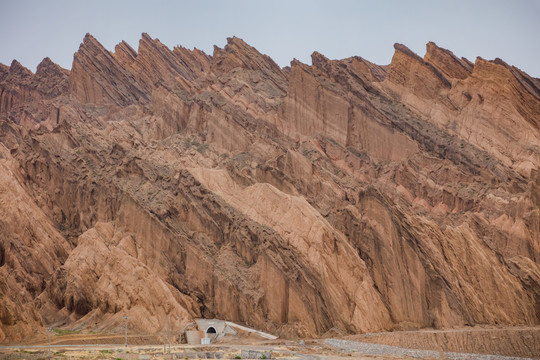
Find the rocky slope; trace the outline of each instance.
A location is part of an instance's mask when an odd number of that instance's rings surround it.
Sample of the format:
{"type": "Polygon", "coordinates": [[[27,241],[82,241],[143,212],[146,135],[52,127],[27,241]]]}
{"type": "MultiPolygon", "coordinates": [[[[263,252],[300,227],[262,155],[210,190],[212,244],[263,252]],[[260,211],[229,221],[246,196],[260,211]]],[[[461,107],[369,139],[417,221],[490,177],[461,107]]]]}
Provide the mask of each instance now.
{"type": "Polygon", "coordinates": [[[223,49],[215,47],[213,55],[178,47],[172,50],[144,33],[136,51],[123,41],[111,53],[89,34],[85,37],[68,72],[45,58],[34,74],[16,61],[0,70],[0,342],[12,342],[43,333],[46,326],[91,330],[115,330],[123,325],[123,315],[129,315],[131,332],[150,333],[162,330],[166,316],[172,317],[176,328],[199,316],[224,318],[287,336],[314,336],[338,332],[358,333],[398,329],[439,328],[477,324],[536,325],[540,322],[540,81],[501,60],[487,61],[479,58],[473,63],[429,42],[424,59],[397,43],[391,65],[379,66],[359,57],[332,61],[314,52],[311,66],[295,60],[285,69],[238,38],[230,38],[223,49]]]}

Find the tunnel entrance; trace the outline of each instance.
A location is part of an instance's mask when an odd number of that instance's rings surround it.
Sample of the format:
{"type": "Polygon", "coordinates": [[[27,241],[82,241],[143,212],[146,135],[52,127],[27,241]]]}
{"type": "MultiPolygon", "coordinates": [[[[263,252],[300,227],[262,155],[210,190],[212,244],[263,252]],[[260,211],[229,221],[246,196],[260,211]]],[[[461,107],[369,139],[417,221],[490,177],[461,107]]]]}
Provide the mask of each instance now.
{"type": "Polygon", "coordinates": [[[211,326],[206,330],[206,334],[216,334],[217,332],[215,328],[211,326]]]}

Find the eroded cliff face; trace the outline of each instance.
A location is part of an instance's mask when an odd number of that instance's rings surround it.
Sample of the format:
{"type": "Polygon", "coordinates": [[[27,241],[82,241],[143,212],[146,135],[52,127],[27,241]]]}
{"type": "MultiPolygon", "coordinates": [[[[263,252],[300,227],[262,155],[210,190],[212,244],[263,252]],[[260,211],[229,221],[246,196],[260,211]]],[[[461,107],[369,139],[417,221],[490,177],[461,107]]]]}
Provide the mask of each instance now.
{"type": "Polygon", "coordinates": [[[236,37],[210,55],[176,46],[173,51],[144,33],[136,51],[123,41],[111,53],[89,34],[83,39],[70,72],[45,59],[34,74],[17,63],[0,67],[0,213],[0,342],[13,342],[42,332],[47,325],[93,330],[113,330],[123,325],[123,315],[129,315],[132,331],[148,333],[161,331],[165,317],[181,318],[182,325],[199,316],[224,318],[287,336],[318,336],[330,331],[360,332],[483,324],[538,324],[540,320],[540,81],[499,60],[469,62],[429,42],[424,59],[398,44],[390,66],[379,66],[359,57],[332,61],[314,52],[311,66],[293,60],[290,69],[282,69],[270,58],[236,37]]]}

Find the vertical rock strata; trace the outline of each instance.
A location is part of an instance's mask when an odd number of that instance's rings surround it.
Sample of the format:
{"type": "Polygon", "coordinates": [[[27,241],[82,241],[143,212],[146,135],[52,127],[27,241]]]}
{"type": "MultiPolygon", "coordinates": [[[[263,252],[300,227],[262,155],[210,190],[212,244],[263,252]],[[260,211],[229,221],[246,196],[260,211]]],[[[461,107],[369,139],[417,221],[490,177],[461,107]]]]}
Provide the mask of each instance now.
{"type": "Polygon", "coordinates": [[[478,58],[474,64],[430,42],[424,59],[397,43],[391,65],[379,66],[359,57],[333,61],[315,52],[310,66],[294,59],[290,69],[281,69],[274,61],[236,37],[210,55],[178,46],[172,50],[144,33],[136,50],[123,41],[111,53],[88,33],[75,56],[71,72],[44,58],[34,74],[16,61],[0,69],[0,342],[15,342],[26,337],[43,335],[44,326],[111,331],[123,326],[122,316],[129,315],[135,332],[160,332],[166,315],[181,319],[184,325],[196,317],[217,317],[239,322],[285,336],[319,336],[331,331],[362,332],[485,324],[532,325],[540,323],[540,81],[498,59],[493,62],[478,58]]]}

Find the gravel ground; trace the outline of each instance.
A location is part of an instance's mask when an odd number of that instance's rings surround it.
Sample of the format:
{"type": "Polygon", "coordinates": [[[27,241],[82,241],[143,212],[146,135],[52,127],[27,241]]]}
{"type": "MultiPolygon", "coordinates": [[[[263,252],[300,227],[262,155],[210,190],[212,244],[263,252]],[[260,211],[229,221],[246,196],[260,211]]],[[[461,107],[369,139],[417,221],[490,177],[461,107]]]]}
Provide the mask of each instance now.
{"type": "Polygon", "coordinates": [[[370,355],[388,355],[405,357],[406,356],[419,359],[428,358],[464,360],[533,360],[528,358],[493,355],[462,353],[448,352],[441,352],[430,350],[409,349],[386,345],[360,342],[348,340],[334,339],[323,340],[326,344],[345,352],[353,352],[370,355]]]}

